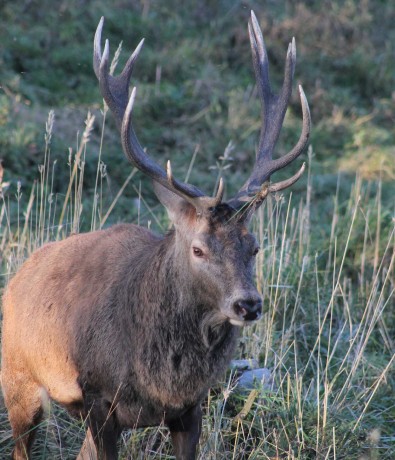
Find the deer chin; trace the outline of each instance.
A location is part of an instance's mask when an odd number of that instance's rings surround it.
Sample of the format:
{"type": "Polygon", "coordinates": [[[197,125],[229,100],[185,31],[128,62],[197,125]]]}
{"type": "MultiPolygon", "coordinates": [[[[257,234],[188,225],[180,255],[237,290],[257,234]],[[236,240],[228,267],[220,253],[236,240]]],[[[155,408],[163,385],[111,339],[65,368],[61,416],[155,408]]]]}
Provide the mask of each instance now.
{"type": "Polygon", "coordinates": [[[240,320],[242,319],[228,318],[228,319],[230,323],[231,324],[238,327],[242,327],[249,326],[257,322],[260,318],[260,317],[253,321],[240,320]]]}
{"type": "Polygon", "coordinates": [[[238,327],[244,327],[246,324],[246,322],[242,320],[238,320],[233,318],[229,318],[229,320],[230,324],[231,324],[238,327]]]}

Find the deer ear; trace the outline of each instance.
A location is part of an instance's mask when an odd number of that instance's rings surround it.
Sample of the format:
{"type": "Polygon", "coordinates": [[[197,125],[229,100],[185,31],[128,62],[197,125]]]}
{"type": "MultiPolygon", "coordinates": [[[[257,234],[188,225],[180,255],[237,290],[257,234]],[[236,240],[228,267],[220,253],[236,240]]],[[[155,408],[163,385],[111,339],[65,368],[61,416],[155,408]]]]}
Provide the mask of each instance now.
{"type": "Polygon", "coordinates": [[[166,209],[168,213],[170,219],[176,226],[188,222],[195,221],[196,217],[196,211],[195,207],[183,198],[168,189],[157,182],[153,181],[154,192],[161,203],[166,209]]]}

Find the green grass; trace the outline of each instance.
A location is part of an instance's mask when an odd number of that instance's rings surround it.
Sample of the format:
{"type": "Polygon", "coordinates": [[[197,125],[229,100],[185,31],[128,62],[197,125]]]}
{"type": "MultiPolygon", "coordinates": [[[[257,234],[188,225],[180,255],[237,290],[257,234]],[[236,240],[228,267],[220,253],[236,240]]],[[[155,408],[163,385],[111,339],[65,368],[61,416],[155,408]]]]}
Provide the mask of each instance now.
{"type": "MultiPolygon", "coordinates": [[[[199,459],[395,459],[395,393],[394,210],[394,107],[391,94],[394,86],[393,33],[394,8],[387,2],[281,2],[243,5],[227,1],[177,5],[132,2],[130,10],[119,2],[111,10],[105,2],[73,2],[60,6],[39,9],[35,2],[14,2],[0,6],[1,26],[0,77],[4,92],[0,94],[0,149],[4,168],[0,184],[0,288],[34,250],[48,241],[65,238],[72,232],[93,230],[120,221],[139,223],[162,233],[168,224],[164,211],[156,202],[150,184],[121,157],[118,136],[110,115],[100,112],[99,96],[91,67],[92,35],[101,14],[106,16],[104,35],[110,37],[113,52],[121,38],[128,52],[145,35],[147,40],[137,67],[138,98],[135,118],[139,137],[162,164],[170,157],[176,174],[211,193],[220,172],[224,176],[228,197],[240,186],[250,170],[259,126],[259,104],[255,97],[246,30],[249,7],[253,7],[261,22],[270,56],[272,80],[280,82],[286,43],[295,34],[299,53],[295,77],[301,80],[311,106],[314,126],[306,176],[285,195],[269,197],[251,224],[262,248],[257,260],[257,284],[264,297],[264,316],[257,326],[244,329],[236,357],[253,358],[272,371],[274,386],[240,395],[230,373],[210,392],[204,404],[204,425],[199,450],[199,459]]],[[[75,458],[83,438],[83,426],[59,408],[53,407],[36,440],[34,459],[75,458]]],[[[165,427],[123,433],[120,458],[172,458],[171,444],[165,427]]],[[[300,104],[294,95],[277,151],[279,155],[289,150],[300,134],[300,104]]],[[[0,459],[11,453],[12,440],[5,410],[0,403],[0,459]]]]}

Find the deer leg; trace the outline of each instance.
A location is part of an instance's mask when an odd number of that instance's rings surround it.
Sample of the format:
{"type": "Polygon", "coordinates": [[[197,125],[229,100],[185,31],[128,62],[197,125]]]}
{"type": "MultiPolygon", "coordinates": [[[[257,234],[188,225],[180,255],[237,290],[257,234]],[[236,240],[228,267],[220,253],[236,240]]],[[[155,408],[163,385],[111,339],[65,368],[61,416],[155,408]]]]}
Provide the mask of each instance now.
{"type": "Polygon", "coordinates": [[[15,446],[11,456],[15,460],[25,460],[30,458],[30,451],[34,438],[37,426],[41,421],[43,413],[42,388],[33,381],[28,373],[22,372],[9,371],[5,365],[2,370],[2,385],[4,396],[4,401],[8,411],[9,419],[12,429],[15,446]]]}
{"type": "Polygon", "coordinates": [[[78,458],[78,460],[117,460],[118,456],[117,441],[120,434],[121,430],[118,424],[114,410],[110,403],[101,398],[97,398],[87,393],[84,393],[84,403],[88,424],[88,431],[78,458]]]}
{"type": "Polygon", "coordinates": [[[196,456],[196,448],[200,438],[202,419],[202,414],[200,405],[196,405],[190,409],[180,417],[168,423],[172,439],[174,449],[177,460],[195,460],[196,456]]]}

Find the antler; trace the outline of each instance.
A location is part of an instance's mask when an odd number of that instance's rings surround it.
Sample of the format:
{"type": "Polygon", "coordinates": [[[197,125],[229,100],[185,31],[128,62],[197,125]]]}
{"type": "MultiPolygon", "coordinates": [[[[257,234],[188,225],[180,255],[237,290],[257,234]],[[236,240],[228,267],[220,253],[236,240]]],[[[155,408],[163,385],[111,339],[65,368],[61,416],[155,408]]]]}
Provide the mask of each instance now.
{"type": "Polygon", "coordinates": [[[109,43],[106,39],[103,55],[101,51],[101,37],[104,20],[102,16],[96,31],[94,41],[93,66],[97,77],[102,95],[115,118],[117,126],[121,133],[121,139],[124,152],[127,157],[137,168],[157,182],[188,201],[201,213],[208,209],[216,206],[221,202],[223,193],[223,183],[221,179],[216,196],[212,197],[207,196],[195,186],[184,183],[173,177],[170,162],[167,162],[167,172],[148,156],[142,147],[137,138],[132,125],[132,112],[136,94],[136,88],[133,89],[129,99],[129,85],[135,62],[143,45],[144,39],[140,42],[133,53],[129,58],[121,74],[115,77],[109,74],[109,43]]]}
{"type": "Polygon", "coordinates": [[[227,202],[237,210],[253,202],[255,207],[263,201],[268,193],[285,189],[297,181],[303,173],[305,165],[293,176],[289,179],[275,184],[268,184],[271,174],[281,169],[290,163],[301,154],[307,145],[310,133],[311,122],[309,109],[306,97],[301,86],[299,86],[303,117],[303,127],[299,140],[294,148],[284,156],[278,159],[272,159],[273,151],[279,136],[291,94],[293,78],[296,61],[296,48],[294,38],[289,45],[286,59],[283,85],[280,93],[277,95],[272,92],[269,77],[269,66],[267,54],[261,30],[255,15],[251,10],[251,18],[248,25],[250,38],[253,62],[262,108],[261,113],[263,118],[257,155],[252,174],[236,195],[227,202]]]}

